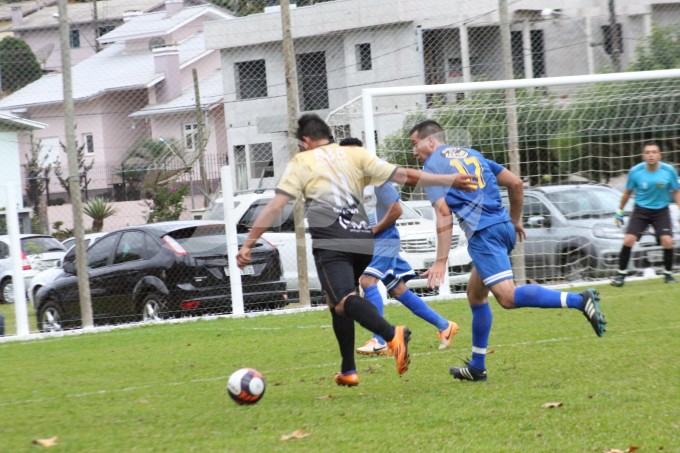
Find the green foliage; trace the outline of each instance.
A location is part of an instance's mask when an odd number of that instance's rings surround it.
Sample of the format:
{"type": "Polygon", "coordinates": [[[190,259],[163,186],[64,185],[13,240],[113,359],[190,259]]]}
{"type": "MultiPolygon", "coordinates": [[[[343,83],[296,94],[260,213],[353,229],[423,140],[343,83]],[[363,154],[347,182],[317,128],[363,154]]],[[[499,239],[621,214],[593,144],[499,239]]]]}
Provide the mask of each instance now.
{"type": "Polygon", "coordinates": [[[651,36],[646,39],[637,49],[638,57],[636,62],[631,66],[631,70],[638,71],[670,69],[674,69],[680,67],[680,25],[672,25],[665,27],[653,25],[651,36]]]}
{"type": "Polygon", "coordinates": [[[47,156],[40,157],[42,147],[40,139],[37,141],[31,140],[30,154],[26,156],[26,195],[33,208],[34,214],[39,215],[40,211],[40,207],[43,202],[43,196],[49,183],[49,175],[51,171],[51,164],[47,163],[47,156]]]}
{"type": "Polygon", "coordinates": [[[0,41],[0,85],[3,92],[13,92],[38,79],[42,76],[42,70],[35,56],[28,45],[23,40],[12,37],[6,37],[0,41]]]}
{"type": "Polygon", "coordinates": [[[52,226],[53,231],[52,236],[58,240],[62,241],[63,240],[74,236],[74,232],[73,228],[67,229],[61,229],[65,222],[61,221],[55,221],[52,226]]]}
{"type": "Polygon", "coordinates": [[[183,204],[185,196],[188,190],[188,185],[184,184],[167,184],[158,187],[153,191],[150,203],[146,202],[149,209],[146,218],[147,223],[152,223],[166,221],[178,220],[180,216],[185,209],[183,204]]]}
{"type": "MultiPolygon", "coordinates": [[[[85,189],[91,181],[91,179],[87,177],[87,172],[93,168],[94,164],[94,159],[91,160],[90,164],[85,164],[85,143],[79,145],[77,139],[75,142],[75,147],[77,155],[78,169],[80,186],[81,190],[85,189]]],[[[68,176],[65,176],[62,167],[61,161],[57,160],[54,166],[54,172],[65,191],[70,195],[69,185],[70,187],[70,180],[68,176]]],[[[60,144],[65,154],[67,154],[66,144],[60,143],[60,144]]]]}
{"type": "Polygon", "coordinates": [[[100,232],[103,230],[104,220],[116,214],[117,210],[113,206],[109,205],[103,197],[95,197],[87,202],[83,209],[85,214],[93,219],[92,228],[92,232],[100,232]]]}

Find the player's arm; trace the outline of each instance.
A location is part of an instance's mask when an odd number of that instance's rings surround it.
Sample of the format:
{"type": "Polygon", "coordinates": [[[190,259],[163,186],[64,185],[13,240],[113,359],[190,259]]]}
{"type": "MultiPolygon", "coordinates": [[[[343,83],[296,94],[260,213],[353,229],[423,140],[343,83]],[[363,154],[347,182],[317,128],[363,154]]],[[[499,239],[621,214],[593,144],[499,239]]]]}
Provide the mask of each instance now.
{"type": "Polygon", "coordinates": [[[436,186],[453,187],[453,188],[469,192],[477,189],[477,176],[475,175],[457,173],[451,174],[437,174],[429,173],[414,169],[397,167],[392,175],[391,180],[401,185],[406,185],[415,187],[436,186]]]}
{"type": "Polygon", "coordinates": [[[390,208],[383,218],[379,220],[377,224],[371,228],[374,234],[384,230],[396,222],[402,214],[402,209],[399,200],[396,200],[390,207],[390,208]]]}
{"type": "Polygon", "coordinates": [[[283,210],[292,197],[284,192],[277,192],[273,199],[265,206],[256,218],[250,230],[247,238],[239,250],[237,257],[238,266],[242,268],[250,262],[251,258],[251,249],[256,242],[274,223],[280,216],[283,210]]]}
{"type": "MultiPolygon", "coordinates": [[[[674,199],[676,204],[679,209],[680,207],[680,190],[675,190],[674,193],[674,199]]],[[[676,219],[679,224],[680,222],[680,215],[679,213],[679,217],[676,219]]]]}
{"type": "MultiPolygon", "coordinates": [[[[632,194],[632,190],[626,188],[623,192],[619,205],[618,209],[622,211],[629,200],[632,194]]],[[[677,200],[677,191],[676,193],[676,202],[677,200]]]]}
{"type": "Polygon", "coordinates": [[[503,169],[496,175],[497,181],[499,185],[507,188],[510,205],[510,214],[511,220],[515,228],[517,234],[520,240],[525,239],[526,235],[522,222],[521,216],[522,217],[524,197],[523,184],[522,180],[516,175],[509,170],[503,169]]]}
{"type": "Polygon", "coordinates": [[[444,198],[439,198],[433,205],[435,210],[436,216],[437,237],[436,258],[435,262],[431,268],[422,274],[428,281],[428,287],[433,288],[437,287],[442,284],[447,267],[448,254],[451,246],[453,227],[453,217],[450,209],[446,203],[444,198]]]}

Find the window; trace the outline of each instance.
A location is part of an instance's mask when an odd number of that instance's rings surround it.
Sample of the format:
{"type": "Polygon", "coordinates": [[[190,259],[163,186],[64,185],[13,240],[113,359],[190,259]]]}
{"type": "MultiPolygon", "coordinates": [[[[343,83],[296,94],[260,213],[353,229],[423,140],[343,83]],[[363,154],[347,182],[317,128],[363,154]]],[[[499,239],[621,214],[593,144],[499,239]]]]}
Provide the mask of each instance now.
{"type": "Polygon", "coordinates": [[[364,43],[358,44],[355,47],[357,66],[357,71],[366,71],[372,69],[372,64],[371,47],[370,43],[364,43]]]}
{"type": "Polygon", "coordinates": [[[345,124],[343,125],[339,125],[331,126],[332,133],[334,138],[336,142],[338,142],[345,138],[349,138],[352,137],[351,133],[350,124],[345,124]]]}
{"type": "Polygon", "coordinates": [[[184,143],[186,152],[196,152],[196,144],[198,125],[194,123],[183,124],[183,131],[184,143]]]}
{"type": "Polygon", "coordinates": [[[325,56],[325,52],[321,51],[296,55],[296,63],[298,71],[298,78],[300,97],[300,107],[302,111],[307,111],[325,109],[329,107],[328,89],[325,56]]]}
{"type": "Polygon", "coordinates": [[[80,48],[80,36],[79,29],[71,29],[70,32],[70,47],[73,48],[80,48]]]}
{"type": "Polygon", "coordinates": [[[250,161],[251,177],[254,178],[274,177],[272,143],[256,143],[251,145],[250,146],[250,161]]]}
{"type": "MultiPolygon", "coordinates": [[[[532,70],[533,78],[545,77],[545,63],[543,30],[530,30],[530,36],[532,70]]],[[[525,78],[525,60],[524,53],[523,32],[514,30],[511,34],[511,44],[513,68],[513,73],[516,78],[525,78]]]]}
{"type": "Polygon", "coordinates": [[[113,235],[107,236],[96,242],[87,250],[87,266],[92,269],[103,267],[107,265],[111,254],[111,251],[120,236],[119,234],[111,234],[113,235]]]}
{"type": "Polygon", "coordinates": [[[102,36],[111,31],[115,29],[115,26],[113,25],[104,25],[106,26],[102,26],[98,27],[97,32],[98,33],[97,36],[102,36]]]}
{"type": "Polygon", "coordinates": [[[114,257],[114,264],[117,264],[144,259],[145,255],[145,234],[138,231],[134,231],[132,232],[127,232],[123,234],[116,250],[114,257]]]}
{"type": "Polygon", "coordinates": [[[615,28],[616,36],[616,41],[614,41],[614,37],[612,35],[612,30],[610,25],[606,25],[602,26],[603,40],[604,49],[607,54],[611,55],[614,50],[614,42],[616,42],[618,54],[623,53],[623,49],[622,24],[617,23],[615,28]]]}
{"type": "MultiPolygon", "coordinates": [[[[295,232],[294,217],[294,201],[291,200],[284,208],[279,217],[272,224],[268,231],[277,233],[284,232],[295,232]]],[[[252,227],[255,220],[263,209],[271,200],[270,198],[254,201],[253,203],[244,214],[239,221],[237,225],[237,232],[242,233],[247,233],[252,227]]]]}
{"type": "Polygon", "coordinates": [[[246,190],[248,186],[247,162],[245,145],[235,145],[234,148],[235,170],[236,174],[236,190],[246,190]]]}
{"type": "Polygon", "coordinates": [[[85,133],[82,137],[83,139],[84,151],[86,155],[93,155],[94,153],[94,144],[93,135],[90,133],[85,133]]]}
{"type": "Polygon", "coordinates": [[[268,93],[267,88],[266,72],[265,59],[256,60],[241,62],[235,64],[235,75],[236,91],[239,99],[249,99],[267,97],[268,93]]]}

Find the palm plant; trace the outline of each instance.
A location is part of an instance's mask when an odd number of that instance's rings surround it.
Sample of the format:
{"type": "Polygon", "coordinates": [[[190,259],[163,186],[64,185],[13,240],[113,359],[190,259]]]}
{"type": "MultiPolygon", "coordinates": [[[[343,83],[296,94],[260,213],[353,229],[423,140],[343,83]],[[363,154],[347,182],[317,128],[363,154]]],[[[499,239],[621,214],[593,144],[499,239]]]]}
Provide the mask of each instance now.
{"type": "Polygon", "coordinates": [[[92,232],[100,232],[102,231],[105,219],[116,214],[117,210],[112,206],[108,205],[106,201],[103,197],[96,197],[88,201],[83,210],[85,214],[93,219],[92,228],[92,232]]]}

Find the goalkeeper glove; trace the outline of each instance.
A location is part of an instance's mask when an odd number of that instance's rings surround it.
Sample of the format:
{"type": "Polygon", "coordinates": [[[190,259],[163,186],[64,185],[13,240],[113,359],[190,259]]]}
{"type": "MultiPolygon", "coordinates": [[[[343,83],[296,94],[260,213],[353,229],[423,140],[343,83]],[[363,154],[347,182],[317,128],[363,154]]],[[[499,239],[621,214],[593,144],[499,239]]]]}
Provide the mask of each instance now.
{"type": "Polygon", "coordinates": [[[615,216],[615,222],[617,226],[622,227],[623,227],[624,223],[624,211],[621,209],[617,209],[615,216]]]}

